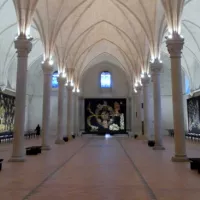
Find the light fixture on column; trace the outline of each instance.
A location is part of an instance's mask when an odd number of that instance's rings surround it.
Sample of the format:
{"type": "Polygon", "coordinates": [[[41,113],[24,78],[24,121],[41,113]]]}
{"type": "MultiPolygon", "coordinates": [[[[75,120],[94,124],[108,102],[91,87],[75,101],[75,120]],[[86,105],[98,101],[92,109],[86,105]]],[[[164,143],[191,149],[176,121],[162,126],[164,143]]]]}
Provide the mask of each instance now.
{"type": "Polygon", "coordinates": [[[53,65],[54,63],[55,62],[51,59],[50,61],[49,59],[49,65],[53,65]]]}
{"type": "Polygon", "coordinates": [[[66,78],[66,73],[64,72],[62,72],[60,76],[64,78],[66,78]]]}
{"type": "Polygon", "coordinates": [[[143,80],[148,79],[152,76],[148,73],[146,72],[145,72],[141,74],[141,81],[142,79],[141,83],[143,84],[143,80]]]}
{"type": "Polygon", "coordinates": [[[135,89],[134,87],[134,92],[137,93],[136,87],[135,89]]]}

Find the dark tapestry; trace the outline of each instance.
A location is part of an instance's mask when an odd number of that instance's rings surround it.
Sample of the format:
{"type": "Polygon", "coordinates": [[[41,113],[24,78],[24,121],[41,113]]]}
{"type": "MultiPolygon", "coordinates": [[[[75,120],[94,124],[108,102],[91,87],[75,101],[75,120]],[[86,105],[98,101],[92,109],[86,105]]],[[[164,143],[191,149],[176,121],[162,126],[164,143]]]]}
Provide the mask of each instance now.
{"type": "Polygon", "coordinates": [[[200,97],[194,97],[187,100],[188,117],[188,128],[189,133],[196,133],[200,134],[200,105],[199,107],[200,103],[200,97]]]}
{"type": "Polygon", "coordinates": [[[0,94],[0,132],[9,131],[13,130],[14,119],[15,109],[15,97],[1,93],[0,94]]]}
{"type": "Polygon", "coordinates": [[[85,99],[85,131],[88,132],[104,133],[108,132],[125,132],[126,130],[126,99],[85,99]]]}

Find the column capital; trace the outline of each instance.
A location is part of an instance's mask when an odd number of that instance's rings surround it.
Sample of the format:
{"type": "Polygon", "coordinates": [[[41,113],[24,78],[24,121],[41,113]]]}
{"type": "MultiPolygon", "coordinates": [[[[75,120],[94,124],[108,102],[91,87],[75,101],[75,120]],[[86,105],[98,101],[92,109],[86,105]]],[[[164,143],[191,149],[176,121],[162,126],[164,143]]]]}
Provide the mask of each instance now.
{"type": "Polygon", "coordinates": [[[74,87],[75,86],[72,86],[69,82],[66,86],[66,88],[68,91],[72,91],[74,87]]]}
{"type": "Polygon", "coordinates": [[[29,53],[30,53],[32,49],[32,45],[31,40],[33,39],[27,39],[26,36],[21,35],[14,41],[15,47],[16,50],[17,48],[18,57],[27,57],[29,53]]]}
{"type": "Polygon", "coordinates": [[[168,36],[167,39],[166,43],[168,50],[169,53],[171,58],[176,57],[180,58],[181,56],[184,43],[184,38],[181,37],[179,33],[175,32],[171,35],[173,36],[168,36]]]}
{"type": "Polygon", "coordinates": [[[44,75],[51,75],[53,72],[53,66],[49,64],[49,62],[48,61],[44,61],[42,64],[42,68],[44,75]]]}
{"type": "Polygon", "coordinates": [[[61,85],[65,85],[66,81],[66,77],[59,76],[57,79],[57,80],[60,86],[61,85]]]}
{"type": "Polygon", "coordinates": [[[147,86],[150,82],[150,78],[146,72],[142,78],[141,77],[141,81],[143,85],[143,86],[147,86]]]}
{"type": "Polygon", "coordinates": [[[155,59],[153,63],[150,63],[150,68],[151,72],[153,75],[156,74],[160,74],[163,68],[163,63],[161,62],[157,59],[155,59]]]}
{"type": "Polygon", "coordinates": [[[74,94],[75,96],[79,97],[80,96],[80,92],[75,91],[74,94]]]}
{"type": "Polygon", "coordinates": [[[142,87],[143,86],[139,85],[137,86],[136,87],[137,93],[135,93],[136,95],[140,92],[142,91],[142,87]]]}

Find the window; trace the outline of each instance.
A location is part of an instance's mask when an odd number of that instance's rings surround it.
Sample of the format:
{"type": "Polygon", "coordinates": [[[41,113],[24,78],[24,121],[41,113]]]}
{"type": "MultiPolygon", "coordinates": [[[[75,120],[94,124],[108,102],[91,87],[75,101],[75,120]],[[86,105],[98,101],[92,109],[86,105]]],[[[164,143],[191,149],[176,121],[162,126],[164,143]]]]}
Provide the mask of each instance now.
{"type": "Polygon", "coordinates": [[[101,88],[111,88],[111,73],[106,71],[105,71],[101,73],[100,81],[101,85],[101,88]]]}
{"type": "Polygon", "coordinates": [[[190,94],[190,84],[189,80],[187,76],[185,76],[185,91],[186,95],[190,94]]]}
{"type": "Polygon", "coordinates": [[[52,76],[52,88],[58,88],[58,83],[57,79],[59,75],[58,76],[58,71],[55,71],[52,76]]]}

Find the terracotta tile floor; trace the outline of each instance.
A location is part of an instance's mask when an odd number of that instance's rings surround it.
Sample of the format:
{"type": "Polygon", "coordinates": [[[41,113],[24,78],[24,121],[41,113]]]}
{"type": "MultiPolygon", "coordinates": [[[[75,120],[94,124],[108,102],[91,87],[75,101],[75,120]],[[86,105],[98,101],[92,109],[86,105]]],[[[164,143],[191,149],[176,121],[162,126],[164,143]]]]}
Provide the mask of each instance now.
{"type": "MultiPolygon", "coordinates": [[[[52,150],[44,152],[36,156],[27,156],[26,162],[22,163],[11,163],[7,162],[11,154],[12,144],[0,144],[0,158],[4,158],[3,169],[0,173],[0,200],[23,200],[27,199],[34,200],[62,200],[66,199],[75,200],[200,200],[200,175],[195,171],[191,171],[189,167],[189,163],[174,163],[170,161],[174,150],[173,139],[169,137],[164,138],[165,151],[155,151],[148,147],[145,142],[128,138],[112,138],[106,139],[102,137],[82,137],[71,141],[64,145],[54,145],[54,138],[51,138],[52,150]]],[[[200,157],[200,143],[187,142],[187,151],[189,157],[200,157]]],[[[35,144],[40,144],[40,140],[35,139],[25,141],[26,147],[35,144]]]]}

